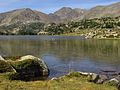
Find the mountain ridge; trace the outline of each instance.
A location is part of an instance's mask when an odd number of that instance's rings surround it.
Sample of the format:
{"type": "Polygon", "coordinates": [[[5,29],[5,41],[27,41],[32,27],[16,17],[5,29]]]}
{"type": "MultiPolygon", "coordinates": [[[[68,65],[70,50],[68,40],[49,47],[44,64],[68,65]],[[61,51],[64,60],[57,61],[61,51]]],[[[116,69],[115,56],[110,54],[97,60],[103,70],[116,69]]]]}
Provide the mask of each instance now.
{"type": "Polygon", "coordinates": [[[70,21],[79,20],[85,19],[98,18],[106,16],[117,17],[115,16],[120,16],[120,2],[116,2],[118,3],[109,4],[111,5],[102,6],[102,5],[94,7],[88,10],[79,8],[73,8],[75,9],[68,7],[64,7],[58,10],[53,13],[49,14],[46,14],[42,12],[35,10],[33,10],[29,8],[18,9],[2,13],[0,13],[0,25],[4,25],[6,24],[8,25],[13,23],[22,22],[24,23],[29,22],[35,22],[52,23],[61,23],[70,21]]]}

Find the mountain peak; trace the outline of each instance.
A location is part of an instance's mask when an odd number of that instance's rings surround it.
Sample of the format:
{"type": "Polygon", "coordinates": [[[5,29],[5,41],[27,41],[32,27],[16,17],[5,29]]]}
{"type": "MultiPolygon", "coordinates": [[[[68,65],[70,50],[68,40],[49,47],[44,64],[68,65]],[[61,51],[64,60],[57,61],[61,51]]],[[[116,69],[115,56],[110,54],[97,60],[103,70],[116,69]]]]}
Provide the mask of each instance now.
{"type": "Polygon", "coordinates": [[[7,24],[9,24],[19,22],[19,21],[24,23],[25,22],[37,22],[35,21],[40,22],[46,23],[52,22],[56,22],[58,23],[67,21],[76,20],[80,20],[86,18],[86,19],[93,18],[98,18],[106,16],[111,16],[113,17],[120,16],[120,2],[112,4],[111,5],[103,6],[97,6],[92,8],[88,10],[77,8],[73,9],[70,7],[63,7],[59,9],[59,10],[53,13],[48,15],[48,14],[43,13],[39,11],[33,10],[29,8],[25,8],[13,10],[8,12],[2,13],[0,13],[0,25],[7,24]]]}
{"type": "Polygon", "coordinates": [[[54,14],[57,14],[59,17],[59,14],[63,13],[66,14],[72,11],[72,8],[68,7],[62,7],[62,8],[55,12],[54,14]]]}
{"type": "Polygon", "coordinates": [[[22,8],[25,10],[31,10],[33,9],[27,8],[22,8]]]}
{"type": "Polygon", "coordinates": [[[63,7],[59,10],[72,10],[72,8],[70,7],[63,7]]]}
{"type": "Polygon", "coordinates": [[[86,15],[85,14],[86,19],[89,18],[98,18],[107,16],[108,18],[108,16],[113,17],[115,17],[120,16],[120,8],[119,10],[120,6],[120,2],[116,3],[110,5],[104,6],[100,5],[92,8],[88,11],[86,15]]]}
{"type": "Polygon", "coordinates": [[[59,16],[62,20],[67,21],[74,20],[72,19],[77,19],[80,18],[78,19],[82,18],[85,11],[84,9],[77,9],[79,8],[73,9],[69,7],[64,7],[60,9],[54,13],[55,15],[59,16]]]}
{"type": "Polygon", "coordinates": [[[24,22],[22,23],[29,22],[36,22],[34,21],[41,22],[45,22],[43,23],[48,22],[50,22],[49,16],[46,14],[36,11],[33,10],[29,8],[21,8],[23,9],[18,9],[11,11],[10,10],[8,14],[8,12],[4,13],[5,18],[4,16],[4,19],[2,16],[3,16],[1,13],[0,16],[1,17],[3,18],[1,18],[0,23],[3,24],[10,24],[20,22],[24,22]]]}

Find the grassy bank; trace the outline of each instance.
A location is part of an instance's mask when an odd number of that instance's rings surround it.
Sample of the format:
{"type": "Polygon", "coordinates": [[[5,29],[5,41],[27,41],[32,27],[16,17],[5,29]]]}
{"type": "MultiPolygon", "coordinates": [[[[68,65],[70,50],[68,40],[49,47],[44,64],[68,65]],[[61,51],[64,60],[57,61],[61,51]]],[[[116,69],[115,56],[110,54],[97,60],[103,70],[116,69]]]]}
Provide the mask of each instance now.
{"type": "Polygon", "coordinates": [[[88,82],[88,77],[84,76],[79,75],[81,74],[75,73],[71,73],[73,74],[67,75],[58,79],[53,80],[39,81],[32,81],[28,82],[20,81],[16,81],[12,80],[12,81],[8,79],[7,74],[0,74],[0,90],[117,90],[116,87],[108,85],[109,84],[102,84],[104,85],[99,84],[95,84],[91,82],[88,82]]]}

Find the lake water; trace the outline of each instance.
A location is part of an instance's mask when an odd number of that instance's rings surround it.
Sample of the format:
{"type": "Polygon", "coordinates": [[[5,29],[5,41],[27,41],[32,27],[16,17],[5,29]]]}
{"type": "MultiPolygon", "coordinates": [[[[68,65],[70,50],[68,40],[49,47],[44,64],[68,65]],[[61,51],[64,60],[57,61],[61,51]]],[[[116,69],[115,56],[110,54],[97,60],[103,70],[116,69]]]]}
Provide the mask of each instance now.
{"type": "Polygon", "coordinates": [[[65,74],[71,71],[81,71],[90,72],[101,73],[102,69],[103,70],[120,71],[120,40],[88,40],[81,38],[83,37],[75,36],[0,36],[0,55],[5,56],[17,56],[28,55],[28,54],[36,56],[41,58],[45,61],[48,66],[50,70],[50,78],[56,76],[60,76],[65,74]]]}

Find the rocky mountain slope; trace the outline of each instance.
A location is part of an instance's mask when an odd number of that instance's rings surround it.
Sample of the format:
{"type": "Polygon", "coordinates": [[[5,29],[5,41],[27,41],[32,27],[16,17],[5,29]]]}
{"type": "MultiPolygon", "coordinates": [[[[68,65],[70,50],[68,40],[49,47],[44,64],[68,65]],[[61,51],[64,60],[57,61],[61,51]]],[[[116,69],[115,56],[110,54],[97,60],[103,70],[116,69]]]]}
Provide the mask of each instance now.
{"type": "Polygon", "coordinates": [[[30,8],[25,8],[23,9],[19,9],[15,10],[5,13],[0,14],[0,23],[3,24],[9,24],[19,22],[25,22],[23,23],[28,22],[40,22],[38,21],[46,23],[47,22],[51,22],[50,17],[46,14],[44,14],[44,13],[29,9],[30,8]]]}
{"type": "Polygon", "coordinates": [[[95,18],[106,17],[110,16],[111,17],[115,17],[120,16],[120,2],[117,2],[119,3],[115,3],[107,6],[97,6],[91,9],[85,14],[84,18],[88,18],[86,19],[91,18],[95,18]]]}
{"type": "Polygon", "coordinates": [[[59,16],[62,21],[67,21],[79,19],[82,19],[87,11],[88,10],[82,9],[78,9],[80,8],[73,9],[68,7],[64,7],[54,13],[54,15],[55,15],[59,16]]]}
{"type": "Polygon", "coordinates": [[[49,23],[53,22],[57,23],[74,20],[80,20],[85,18],[89,19],[90,18],[96,18],[112,16],[113,17],[120,16],[120,2],[117,2],[119,3],[115,3],[107,6],[97,6],[89,10],[81,9],[78,8],[74,9],[68,7],[64,7],[55,12],[50,14],[46,14],[38,11],[29,9],[30,8],[19,9],[3,13],[0,14],[0,25],[3,25],[8,24],[6,25],[12,24],[18,22],[26,23],[29,22],[29,23],[32,22],[36,22],[49,23]]]}

